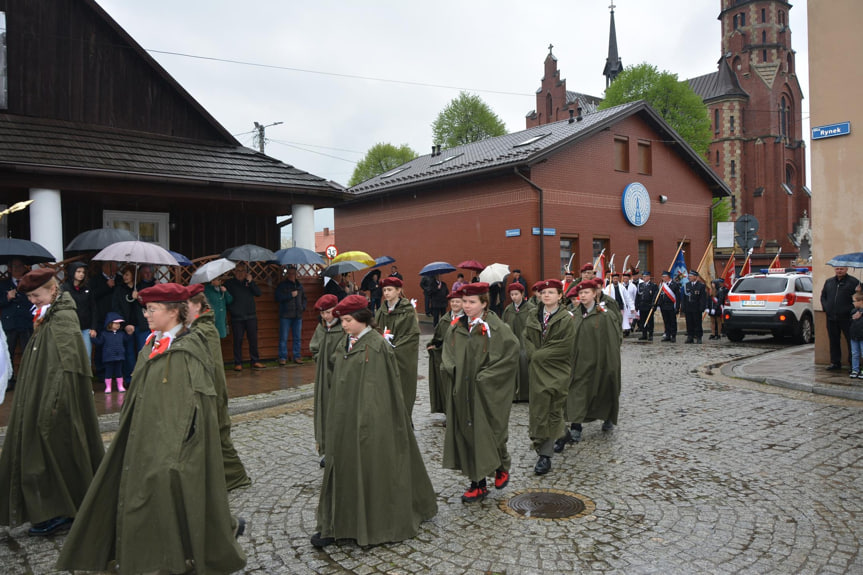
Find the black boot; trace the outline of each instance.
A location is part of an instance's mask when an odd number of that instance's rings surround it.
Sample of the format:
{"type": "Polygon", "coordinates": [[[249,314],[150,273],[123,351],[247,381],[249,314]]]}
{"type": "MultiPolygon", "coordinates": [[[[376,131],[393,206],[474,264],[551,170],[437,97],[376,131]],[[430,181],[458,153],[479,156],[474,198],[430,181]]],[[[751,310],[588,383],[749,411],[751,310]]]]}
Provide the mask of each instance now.
{"type": "Polygon", "coordinates": [[[540,455],[534,469],[536,475],[543,475],[547,473],[551,470],[551,460],[549,456],[540,455]]]}

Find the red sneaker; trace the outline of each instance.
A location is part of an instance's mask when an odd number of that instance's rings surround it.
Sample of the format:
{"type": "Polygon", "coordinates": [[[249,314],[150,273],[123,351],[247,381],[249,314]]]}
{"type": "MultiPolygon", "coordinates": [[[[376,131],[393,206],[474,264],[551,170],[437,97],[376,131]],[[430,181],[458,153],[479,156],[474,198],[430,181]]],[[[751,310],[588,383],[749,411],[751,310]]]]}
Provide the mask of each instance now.
{"type": "Polygon", "coordinates": [[[495,480],[494,484],[496,489],[502,489],[506,487],[509,483],[510,475],[508,471],[502,470],[497,470],[495,474],[495,480]]]}
{"type": "Polygon", "coordinates": [[[483,500],[488,495],[488,490],[486,486],[479,486],[475,483],[471,483],[471,484],[467,491],[463,494],[461,498],[464,503],[470,503],[483,500]]]}

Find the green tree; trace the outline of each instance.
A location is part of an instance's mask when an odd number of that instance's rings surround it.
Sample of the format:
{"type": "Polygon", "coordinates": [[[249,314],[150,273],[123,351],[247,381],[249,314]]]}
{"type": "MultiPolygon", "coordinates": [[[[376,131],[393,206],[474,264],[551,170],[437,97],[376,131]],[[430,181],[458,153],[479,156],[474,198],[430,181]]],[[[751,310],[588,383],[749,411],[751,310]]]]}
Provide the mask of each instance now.
{"type": "Polygon", "coordinates": [[[679,81],[676,74],[665,71],[660,72],[656,67],[645,63],[627,67],[606,90],[605,98],[601,104],[600,109],[640,100],[646,100],[655,111],[697,152],[704,157],[707,153],[712,138],[711,127],[708,109],[699,96],[689,87],[688,83],[679,81]]]}
{"type": "Polygon", "coordinates": [[[454,99],[441,111],[432,125],[434,142],[446,148],[450,148],[488,138],[506,134],[506,128],[504,123],[479,96],[461,92],[458,97],[454,99]]]}
{"type": "Polygon", "coordinates": [[[405,144],[398,147],[388,143],[376,143],[357,164],[347,186],[351,187],[395,168],[417,157],[417,153],[405,144]]]}

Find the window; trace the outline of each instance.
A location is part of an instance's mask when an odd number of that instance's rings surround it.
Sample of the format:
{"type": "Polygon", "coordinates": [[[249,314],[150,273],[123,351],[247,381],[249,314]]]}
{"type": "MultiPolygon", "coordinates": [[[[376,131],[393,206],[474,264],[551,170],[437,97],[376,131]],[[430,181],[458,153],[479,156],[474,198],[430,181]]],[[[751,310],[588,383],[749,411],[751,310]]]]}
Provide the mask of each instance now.
{"type": "Polygon", "coordinates": [[[762,31],[762,44],[766,44],[767,42],[767,36],[766,31],[762,31]]]}
{"type": "Polygon", "coordinates": [[[127,230],[137,236],[139,240],[157,244],[164,248],[169,250],[169,214],[156,212],[129,212],[104,210],[103,215],[103,226],[113,228],[127,230]]]}
{"type": "Polygon", "coordinates": [[[552,110],[553,106],[552,95],[548,92],[546,98],[546,116],[548,121],[550,122],[552,118],[552,110]]]}
{"type": "Polygon", "coordinates": [[[638,173],[646,175],[652,175],[651,141],[638,141],[637,145],[638,155],[638,173]]]}
{"type": "Polygon", "coordinates": [[[794,72],[793,55],[789,52],[787,55],[787,70],[786,70],[788,74],[793,74],[794,72]]]}
{"type": "Polygon", "coordinates": [[[0,11],[0,109],[8,109],[8,89],[7,76],[6,31],[6,23],[5,12],[0,11]]]}
{"type": "Polygon", "coordinates": [[[718,166],[720,165],[720,154],[719,150],[716,150],[715,155],[715,165],[718,166]]]}
{"type": "Polygon", "coordinates": [[[785,182],[788,186],[793,188],[795,183],[794,178],[794,169],[791,164],[787,164],[785,170],[785,182]]]}
{"type": "Polygon", "coordinates": [[[714,112],[714,133],[717,134],[720,132],[720,114],[719,109],[715,109],[714,112]]]}
{"type": "Polygon", "coordinates": [[[767,50],[765,49],[766,50],[762,50],[762,55],[761,60],[762,62],[766,62],[767,58],[767,50]]]}
{"type": "Polygon", "coordinates": [[[606,261],[612,256],[608,255],[609,253],[609,238],[600,238],[594,237],[592,243],[593,252],[592,257],[595,260],[605,249],[606,257],[606,261]]]}
{"type": "Polygon", "coordinates": [[[572,270],[573,266],[577,269],[579,268],[578,259],[578,237],[573,237],[565,238],[561,237],[560,242],[560,268],[563,273],[568,269],[572,270]],[[576,265],[571,264],[574,260],[576,265]]]}
{"type": "Polygon", "coordinates": [[[746,25],[746,19],[745,12],[740,14],[740,26],[743,27],[746,25]]]}
{"type": "Polygon", "coordinates": [[[432,166],[438,166],[450,161],[463,155],[463,153],[459,153],[445,158],[438,161],[429,165],[432,166]]]}
{"type": "Polygon", "coordinates": [[[788,129],[787,120],[788,115],[787,112],[787,102],[785,96],[782,96],[781,101],[779,113],[780,115],[780,135],[786,138],[787,134],[787,127],[788,129]]]}
{"type": "Polygon", "coordinates": [[[745,109],[741,109],[740,111],[741,117],[740,124],[741,132],[745,134],[745,109]]]}
{"type": "Polygon", "coordinates": [[[381,179],[385,179],[393,176],[408,169],[411,166],[406,166],[408,167],[401,167],[381,175],[380,177],[381,179]]]}
{"type": "Polygon", "coordinates": [[[614,139],[614,147],[615,169],[617,171],[629,172],[629,139],[626,137],[616,136],[614,139]]]}
{"type": "Polygon", "coordinates": [[[778,13],[778,17],[779,23],[782,26],[786,25],[785,24],[785,12],[780,10],[778,13]]]}
{"type": "Polygon", "coordinates": [[[638,240],[638,261],[635,263],[639,270],[652,271],[653,265],[653,240],[638,240]]]}
{"type": "Polygon", "coordinates": [[[541,135],[534,136],[528,139],[513,145],[514,148],[528,145],[536,142],[550,135],[550,133],[540,134],[541,135]]]}
{"type": "Polygon", "coordinates": [[[732,114],[729,119],[730,132],[733,133],[735,132],[735,118],[732,114]]]}
{"type": "Polygon", "coordinates": [[[762,23],[766,23],[766,11],[763,7],[761,10],[761,21],[762,23]]]}
{"type": "Polygon", "coordinates": [[[734,15],[733,20],[733,27],[735,30],[738,29],[739,17],[738,15],[734,15]]]}
{"type": "Polygon", "coordinates": [[[730,164],[730,176],[732,177],[736,177],[736,161],[731,159],[730,164]]]}

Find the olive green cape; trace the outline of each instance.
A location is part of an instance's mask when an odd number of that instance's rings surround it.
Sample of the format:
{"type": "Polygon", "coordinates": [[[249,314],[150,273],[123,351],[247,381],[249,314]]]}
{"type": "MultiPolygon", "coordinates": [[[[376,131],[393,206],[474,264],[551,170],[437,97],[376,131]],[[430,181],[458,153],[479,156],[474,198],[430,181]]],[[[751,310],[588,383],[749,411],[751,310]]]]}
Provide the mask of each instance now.
{"type": "Polygon", "coordinates": [[[326,461],[317,513],[318,530],[324,538],[355,539],[360,546],[399,541],[416,536],[421,522],[434,516],[437,511],[436,496],[424,465],[404,402],[394,351],[380,334],[373,330],[360,337],[350,352],[346,352],[347,336],[336,359],[328,403],[325,435],[327,443],[326,461]]]}
{"type": "Polygon", "coordinates": [[[511,329],[520,342],[519,357],[519,367],[516,373],[516,388],[514,397],[514,401],[529,401],[529,376],[527,355],[525,349],[523,341],[523,334],[528,318],[532,313],[536,313],[536,306],[529,300],[524,300],[522,304],[517,310],[511,302],[503,312],[503,320],[511,329]]]}
{"type": "Polygon", "coordinates": [[[515,373],[518,367],[518,340],[509,328],[493,313],[486,313],[483,319],[489,327],[478,325],[468,332],[468,319],[465,315],[450,329],[442,350],[441,375],[452,391],[447,408],[447,423],[444,444],[443,467],[461,470],[471,481],[478,481],[499,469],[508,470],[511,462],[507,447],[509,419],[515,385],[515,373]]]}
{"type": "Polygon", "coordinates": [[[442,380],[440,370],[442,353],[441,348],[452,323],[452,314],[450,310],[440,318],[430,342],[428,351],[429,355],[428,372],[430,413],[445,413],[449,393],[452,391],[447,388],[442,380]]]}
{"type": "Polygon", "coordinates": [[[376,311],[375,320],[378,330],[381,334],[392,333],[393,337],[391,343],[394,348],[403,391],[403,397],[410,416],[416,400],[416,393],[418,374],[418,353],[420,333],[416,311],[408,299],[401,297],[392,312],[388,312],[387,303],[383,301],[381,307],[376,311]]]}
{"type": "Polygon", "coordinates": [[[242,462],[239,457],[231,439],[231,422],[228,410],[228,393],[219,333],[215,323],[215,317],[213,311],[207,311],[194,320],[191,326],[192,332],[200,335],[211,352],[214,366],[214,387],[216,392],[218,421],[226,484],[229,491],[241,487],[251,485],[251,481],[242,462]]]}
{"type": "Polygon", "coordinates": [[[620,322],[614,313],[596,306],[585,316],[585,308],[581,304],[574,310],[575,342],[575,358],[572,383],[567,400],[567,420],[578,423],[596,420],[610,421],[616,425],[619,407],[621,363],[620,348],[620,322]]]}
{"type": "Polygon", "coordinates": [[[542,333],[541,315],[545,306],[541,306],[529,315],[523,336],[525,348],[529,362],[530,393],[529,420],[529,432],[536,448],[544,441],[560,437],[563,433],[563,412],[571,380],[574,355],[574,326],[572,314],[561,306],[549,321],[546,333],[542,333]]]}
{"type": "Polygon", "coordinates": [[[344,352],[344,348],[346,335],[339,320],[328,330],[322,319],[316,328],[310,343],[310,349],[316,362],[316,372],[314,392],[314,423],[315,439],[319,455],[325,455],[325,431],[327,402],[332,383],[332,377],[335,360],[337,355],[344,352]]]}
{"type": "Polygon", "coordinates": [[[212,356],[203,339],[190,332],[181,333],[166,352],[148,359],[152,343],[145,345],[139,355],[132,388],[128,392],[117,432],[89,490],[59,557],[57,568],[67,570],[104,570],[109,561],[116,560],[121,574],[142,573],[165,570],[171,573],[187,572],[187,560],[193,560],[197,575],[231,573],[243,568],[246,558],[233,536],[223,467],[212,356]]]}
{"type": "Polygon", "coordinates": [[[12,398],[12,408],[0,460],[0,525],[16,526],[25,522],[38,523],[58,516],[71,517],[75,516],[104,454],[93,397],[90,363],[81,334],[74,301],[68,293],[62,293],[49,308],[41,324],[35,331],[24,350],[17,377],[17,386],[12,398]]]}

